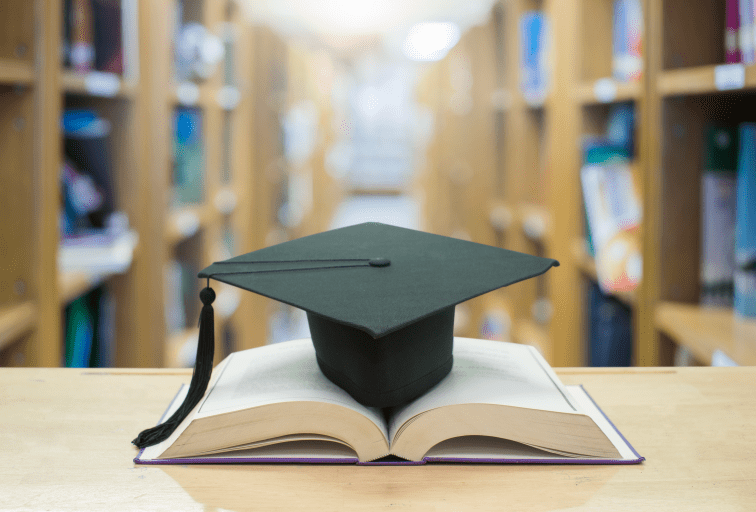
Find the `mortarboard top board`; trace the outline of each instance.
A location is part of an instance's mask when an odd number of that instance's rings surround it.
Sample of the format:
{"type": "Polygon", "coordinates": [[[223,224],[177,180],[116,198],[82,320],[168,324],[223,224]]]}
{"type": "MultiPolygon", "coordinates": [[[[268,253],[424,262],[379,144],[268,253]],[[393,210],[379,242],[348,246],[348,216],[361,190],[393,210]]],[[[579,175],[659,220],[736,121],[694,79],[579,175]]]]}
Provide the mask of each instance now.
{"type": "MultiPolygon", "coordinates": [[[[559,263],[555,260],[404,228],[370,222],[316,234],[262,249],[221,262],[214,263],[200,272],[199,277],[223,282],[299,308],[306,311],[319,367],[327,377],[366,406],[391,407],[405,403],[422,394],[448,374],[452,367],[453,326],[455,305],[496,289],[542,274],[559,263]]],[[[214,296],[207,287],[203,292],[203,314],[214,296]]],[[[212,362],[212,345],[205,352],[212,362]]],[[[199,347],[196,374],[200,363],[199,347]]],[[[206,381],[197,402],[207,387],[206,381]]]]}

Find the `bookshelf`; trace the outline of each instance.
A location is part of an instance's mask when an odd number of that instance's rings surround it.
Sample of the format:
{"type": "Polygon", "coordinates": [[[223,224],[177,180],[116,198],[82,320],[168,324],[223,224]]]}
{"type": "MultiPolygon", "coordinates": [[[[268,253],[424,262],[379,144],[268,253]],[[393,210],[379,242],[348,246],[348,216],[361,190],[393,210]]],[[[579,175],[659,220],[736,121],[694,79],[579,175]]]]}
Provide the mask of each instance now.
{"type": "MultiPolygon", "coordinates": [[[[12,250],[0,252],[5,273],[0,284],[0,366],[61,366],[65,352],[64,323],[66,307],[101,285],[113,296],[115,348],[112,365],[130,367],[184,366],[190,364],[199,301],[196,271],[209,263],[268,245],[276,232],[273,205],[262,200],[274,196],[261,161],[281,163],[281,145],[269,150],[280,130],[279,115],[285,107],[287,44],[268,29],[251,25],[236,1],[183,0],[181,21],[200,23],[222,55],[206,75],[176,78],[173,43],[177,28],[173,25],[179,1],[119,0],[124,54],[123,72],[69,67],[60,56],[64,30],[64,0],[8,1],[0,26],[0,148],[4,160],[0,198],[18,219],[1,225],[0,234],[12,250]],[[109,125],[107,162],[114,185],[116,208],[126,213],[135,242],[123,268],[113,271],[59,268],[60,167],[64,160],[61,115],[71,109],[92,110],[109,125]],[[201,126],[202,186],[196,201],[177,201],[174,174],[175,113],[184,107],[197,114],[201,126]],[[164,305],[167,297],[164,270],[172,260],[185,261],[191,285],[175,294],[186,314],[180,329],[168,332],[164,305]],[[266,83],[262,65],[279,72],[277,84],[266,83]]],[[[231,351],[265,343],[267,311],[237,289],[216,284],[216,361],[231,351]]],[[[288,168],[280,166],[277,190],[286,190],[288,168]]],[[[313,67],[304,70],[312,82],[313,67]]]]}
{"type": "MultiPolygon", "coordinates": [[[[754,345],[751,320],[739,319],[731,309],[698,306],[701,229],[700,208],[703,130],[709,122],[732,124],[749,121],[756,105],[756,65],[724,62],[725,3],[707,1],[649,0],[643,1],[643,73],[640,80],[621,81],[612,76],[612,0],[577,0],[564,2],[498,2],[488,25],[503,34],[490,67],[499,70],[490,108],[497,132],[494,185],[478,199],[487,206],[476,213],[489,222],[493,237],[478,236],[477,241],[556,258],[563,264],[548,274],[548,283],[528,282],[508,288],[490,302],[506,309],[512,320],[511,339],[538,346],[554,365],[577,365],[587,363],[587,284],[596,281],[596,263],[585,248],[582,194],[580,190],[580,142],[584,136],[606,133],[610,109],[619,104],[631,107],[636,118],[634,154],[630,167],[643,209],[641,240],[643,279],[637,290],[614,295],[631,310],[634,329],[633,365],[671,364],[676,345],[687,347],[699,361],[710,365],[713,353],[720,351],[739,364],[751,364],[754,345]],[[551,86],[544,102],[524,103],[518,84],[519,48],[517,21],[523,11],[541,9],[550,17],[553,43],[550,60],[551,86]],[[554,308],[549,322],[539,323],[532,313],[538,293],[544,293],[554,308]]],[[[432,84],[444,84],[445,61],[429,66],[418,89],[420,100],[437,111],[444,93],[431,91],[432,84]]],[[[428,145],[425,175],[442,166],[439,148],[444,138],[460,135],[442,123],[439,136],[428,145]]],[[[449,185],[434,185],[426,175],[428,203],[443,203],[444,194],[451,194],[449,185]]],[[[425,208],[437,227],[447,222],[443,209],[425,208]]]]}

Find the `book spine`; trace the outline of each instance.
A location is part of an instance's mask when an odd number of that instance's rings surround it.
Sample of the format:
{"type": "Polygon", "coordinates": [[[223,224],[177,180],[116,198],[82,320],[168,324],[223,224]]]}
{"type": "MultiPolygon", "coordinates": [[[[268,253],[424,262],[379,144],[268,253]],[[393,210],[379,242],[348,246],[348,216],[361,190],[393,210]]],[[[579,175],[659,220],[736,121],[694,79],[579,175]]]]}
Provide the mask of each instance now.
{"type": "Polygon", "coordinates": [[[94,24],[95,68],[100,71],[122,74],[123,70],[122,20],[121,3],[110,0],[92,0],[92,5],[94,24]]]}
{"type": "Polygon", "coordinates": [[[85,73],[91,71],[94,65],[95,58],[95,54],[93,34],[94,30],[93,21],[92,5],[90,0],[72,0],[72,25],[70,61],[72,66],[78,73],[85,73]]]}
{"type": "Polygon", "coordinates": [[[735,264],[736,187],[737,145],[737,131],[731,128],[719,127],[707,127],[705,135],[704,167],[701,179],[701,259],[700,270],[701,290],[700,301],[703,305],[732,307],[735,264]]]}
{"type": "Polygon", "coordinates": [[[739,33],[739,44],[741,55],[741,62],[749,64],[754,63],[753,24],[752,18],[753,0],[739,0],[739,16],[740,20],[739,33]]]}
{"type": "Polygon", "coordinates": [[[739,0],[726,0],[726,19],[725,42],[726,63],[736,63],[741,61],[741,57],[738,38],[740,25],[739,10],[739,0]]]}
{"type": "Polygon", "coordinates": [[[737,269],[735,275],[735,310],[738,315],[749,317],[756,317],[756,199],[756,143],[756,123],[742,123],[740,127],[739,139],[740,147],[738,166],[737,189],[736,234],[736,244],[735,261],[737,269]]]}
{"type": "Polygon", "coordinates": [[[598,285],[592,283],[590,295],[590,365],[596,367],[611,367],[630,366],[632,349],[632,320],[630,310],[614,298],[604,295],[598,285]]]}

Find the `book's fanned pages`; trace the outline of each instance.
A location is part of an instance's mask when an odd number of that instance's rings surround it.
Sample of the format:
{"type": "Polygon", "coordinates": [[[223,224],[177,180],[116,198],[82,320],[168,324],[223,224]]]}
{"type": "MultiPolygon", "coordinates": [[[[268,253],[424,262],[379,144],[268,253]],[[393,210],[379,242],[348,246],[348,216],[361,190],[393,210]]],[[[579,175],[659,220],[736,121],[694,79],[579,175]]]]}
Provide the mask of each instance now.
{"type": "MultiPolygon", "coordinates": [[[[286,440],[280,439],[273,443],[262,443],[256,447],[244,446],[237,450],[214,454],[206,454],[198,457],[158,459],[163,448],[155,446],[142,449],[133,461],[138,464],[186,464],[273,463],[339,464],[380,465],[420,465],[428,463],[484,463],[507,464],[518,463],[535,464],[637,464],[644,460],[605,415],[582,386],[567,386],[570,395],[596,423],[620,453],[622,457],[611,459],[573,456],[548,452],[540,449],[511,441],[479,436],[466,436],[442,442],[431,449],[421,461],[406,461],[395,458],[360,463],[355,452],[350,448],[335,440],[331,441],[324,436],[310,435],[288,436],[286,440]]],[[[172,414],[182,402],[188,388],[185,384],[179,391],[162,417],[161,422],[172,414]]]]}

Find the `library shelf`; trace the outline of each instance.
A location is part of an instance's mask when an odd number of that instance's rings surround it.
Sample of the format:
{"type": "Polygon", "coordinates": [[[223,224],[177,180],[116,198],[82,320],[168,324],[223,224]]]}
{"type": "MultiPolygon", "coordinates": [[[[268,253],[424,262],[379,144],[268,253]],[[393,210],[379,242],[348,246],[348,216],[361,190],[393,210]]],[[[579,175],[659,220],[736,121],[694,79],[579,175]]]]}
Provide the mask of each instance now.
{"type": "Polygon", "coordinates": [[[9,345],[21,335],[33,329],[37,319],[37,307],[33,302],[29,301],[0,310],[0,351],[9,345]]]}
{"type": "Polygon", "coordinates": [[[11,85],[28,85],[33,83],[35,78],[35,72],[33,63],[14,59],[0,59],[0,84],[11,85]]]}
{"type": "Polygon", "coordinates": [[[114,73],[110,73],[93,71],[88,73],[80,73],[70,70],[63,70],[61,74],[60,83],[61,88],[64,93],[82,96],[112,98],[130,99],[135,96],[137,88],[136,84],[124,79],[120,76],[114,73]]]}
{"type": "MultiPolygon", "coordinates": [[[[575,240],[571,249],[575,265],[584,274],[593,281],[597,281],[597,274],[595,260],[588,252],[586,248],[584,240],[575,240]]],[[[635,290],[632,292],[617,292],[610,294],[628,306],[633,307],[636,303],[637,298],[635,290]]]]}
{"type": "Polygon", "coordinates": [[[169,335],[166,341],[165,348],[165,362],[164,366],[170,368],[180,368],[194,365],[192,360],[189,359],[196,354],[196,343],[198,342],[199,332],[199,328],[187,328],[185,330],[169,335]]]}
{"type": "Polygon", "coordinates": [[[616,103],[630,101],[636,101],[640,99],[643,93],[642,82],[638,81],[628,82],[622,82],[609,78],[603,78],[593,81],[583,81],[575,88],[575,100],[580,104],[586,105],[610,103],[616,103]]]}
{"type": "Polygon", "coordinates": [[[533,203],[520,203],[517,210],[519,223],[526,237],[532,241],[546,245],[548,244],[551,237],[551,225],[552,227],[551,217],[546,207],[533,203]]]}
{"type": "Polygon", "coordinates": [[[719,350],[739,365],[756,365],[756,320],[739,318],[730,308],[703,307],[696,304],[690,304],[670,302],[660,302],[655,309],[655,319],[656,327],[680,345],[687,347],[697,359],[706,364],[711,364],[713,354],[719,350]]]}
{"type": "Polygon", "coordinates": [[[175,245],[186,239],[191,237],[212,222],[217,215],[217,211],[215,208],[205,204],[200,205],[180,207],[173,210],[169,213],[166,225],[164,238],[167,245],[175,245]]]}
{"type": "Polygon", "coordinates": [[[720,91],[731,90],[752,89],[756,88],[756,65],[746,65],[738,63],[734,64],[710,65],[663,71],[659,73],[656,86],[660,96],[675,96],[710,93],[720,91]]]}
{"type": "Polygon", "coordinates": [[[517,343],[533,346],[540,352],[547,361],[552,362],[551,340],[548,327],[540,325],[531,320],[521,320],[516,322],[512,332],[512,340],[517,343]]]}

